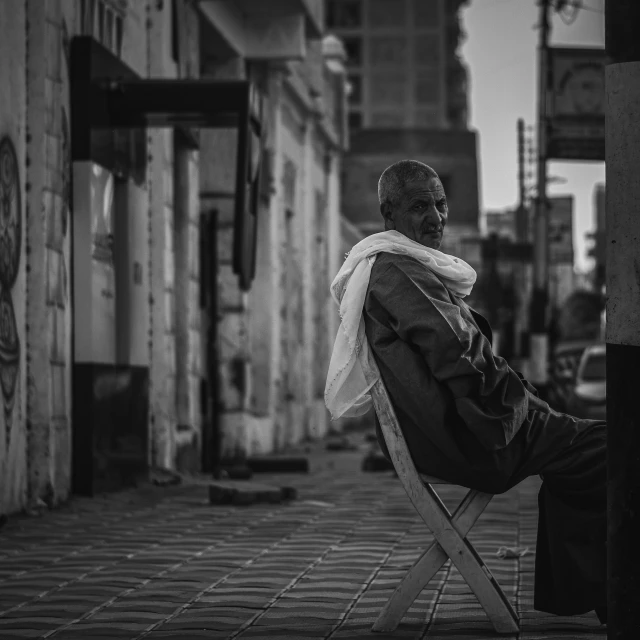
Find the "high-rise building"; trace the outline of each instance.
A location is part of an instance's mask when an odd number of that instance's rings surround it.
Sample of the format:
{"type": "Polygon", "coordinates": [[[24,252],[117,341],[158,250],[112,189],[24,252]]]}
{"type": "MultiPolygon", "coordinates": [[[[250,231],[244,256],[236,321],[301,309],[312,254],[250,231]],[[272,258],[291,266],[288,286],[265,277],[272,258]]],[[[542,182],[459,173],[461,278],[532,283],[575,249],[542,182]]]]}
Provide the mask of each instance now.
{"type": "Polygon", "coordinates": [[[462,33],[457,10],[469,0],[326,0],[327,29],[343,39],[348,57],[349,80],[351,85],[349,116],[352,131],[364,128],[467,128],[467,71],[457,52],[462,33]]]}
{"type": "Polygon", "coordinates": [[[325,0],[327,31],[340,37],[346,48],[348,75],[351,89],[349,100],[350,150],[345,160],[342,186],[344,215],[366,235],[384,229],[377,198],[377,181],[383,170],[395,161],[407,158],[419,160],[431,166],[439,173],[448,196],[450,212],[449,227],[442,250],[455,253],[464,237],[478,233],[479,200],[476,134],[468,129],[468,90],[467,71],[458,51],[463,33],[458,12],[469,0],[325,0]]]}

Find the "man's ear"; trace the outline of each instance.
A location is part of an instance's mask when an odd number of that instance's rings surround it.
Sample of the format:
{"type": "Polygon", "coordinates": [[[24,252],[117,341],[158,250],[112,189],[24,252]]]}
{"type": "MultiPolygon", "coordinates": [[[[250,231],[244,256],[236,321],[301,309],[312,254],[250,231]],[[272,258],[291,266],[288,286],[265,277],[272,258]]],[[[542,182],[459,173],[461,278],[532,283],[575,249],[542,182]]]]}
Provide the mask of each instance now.
{"type": "Polygon", "coordinates": [[[385,230],[391,230],[395,229],[395,223],[393,219],[392,210],[388,202],[380,204],[380,211],[385,223],[385,230]]]}

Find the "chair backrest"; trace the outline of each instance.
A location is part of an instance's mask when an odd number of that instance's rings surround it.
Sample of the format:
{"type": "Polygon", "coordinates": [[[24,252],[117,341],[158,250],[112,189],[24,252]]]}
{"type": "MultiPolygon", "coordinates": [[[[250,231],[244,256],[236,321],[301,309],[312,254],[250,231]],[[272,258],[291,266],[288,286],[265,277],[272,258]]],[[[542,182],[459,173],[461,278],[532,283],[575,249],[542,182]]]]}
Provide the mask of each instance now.
{"type": "Polygon", "coordinates": [[[438,481],[434,478],[426,478],[419,473],[413,461],[386,388],[383,381],[371,348],[365,352],[360,351],[359,358],[367,382],[375,381],[370,391],[373,403],[391,460],[402,484],[410,498],[413,502],[422,498],[424,489],[424,481],[438,481]]]}

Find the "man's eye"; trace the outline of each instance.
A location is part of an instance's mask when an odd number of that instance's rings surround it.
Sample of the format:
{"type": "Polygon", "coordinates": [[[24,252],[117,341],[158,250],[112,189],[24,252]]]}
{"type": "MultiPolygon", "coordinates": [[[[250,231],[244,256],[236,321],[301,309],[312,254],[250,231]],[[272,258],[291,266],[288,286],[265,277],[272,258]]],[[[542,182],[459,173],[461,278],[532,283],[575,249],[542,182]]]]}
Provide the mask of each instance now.
{"type": "Polygon", "coordinates": [[[447,201],[446,200],[442,200],[437,203],[437,207],[441,210],[445,209],[447,205],[447,201]]]}
{"type": "Polygon", "coordinates": [[[416,211],[423,210],[425,207],[425,205],[421,203],[418,203],[411,208],[416,211]]]}

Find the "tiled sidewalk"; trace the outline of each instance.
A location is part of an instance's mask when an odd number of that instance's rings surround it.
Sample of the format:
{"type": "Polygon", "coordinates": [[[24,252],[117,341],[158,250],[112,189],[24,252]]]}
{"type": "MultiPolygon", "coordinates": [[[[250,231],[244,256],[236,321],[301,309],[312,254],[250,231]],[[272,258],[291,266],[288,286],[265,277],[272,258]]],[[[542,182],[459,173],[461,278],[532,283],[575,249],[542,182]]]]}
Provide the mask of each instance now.
{"type": "MultiPolygon", "coordinates": [[[[288,504],[241,507],[209,506],[204,486],[186,485],[163,489],[150,487],[99,498],[74,500],[71,505],[38,518],[13,518],[0,532],[0,640],[29,638],[82,639],[213,639],[397,638],[468,639],[507,637],[495,635],[484,613],[456,570],[448,562],[411,608],[394,634],[372,634],[371,625],[399,580],[431,538],[395,477],[389,473],[362,473],[359,468],[364,451],[329,453],[316,449],[310,475],[259,475],[260,480],[298,487],[299,499],[288,504]]],[[[549,617],[532,611],[533,552],[518,560],[497,558],[495,553],[500,545],[535,547],[537,480],[531,479],[505,495],[496,497],[473,529],[470,537],[522,617],[521,639],[605,639],[606,633],[593,614],[572,618],[549,617]]],[[[440,489],[448,505],[463,493],[458,487],[440,489]]]]}

